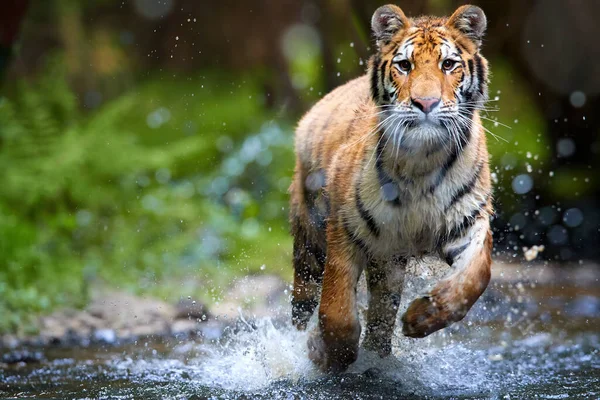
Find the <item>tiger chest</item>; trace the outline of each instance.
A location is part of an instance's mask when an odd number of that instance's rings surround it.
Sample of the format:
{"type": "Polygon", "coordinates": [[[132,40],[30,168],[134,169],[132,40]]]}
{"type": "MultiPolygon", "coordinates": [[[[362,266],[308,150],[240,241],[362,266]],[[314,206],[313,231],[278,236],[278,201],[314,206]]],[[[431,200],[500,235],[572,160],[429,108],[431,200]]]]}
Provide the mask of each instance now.
{"type": "Polygon", "coordinates": [[[447,218],[444,212],[443,198],[435,193],[430,193],[420,187],[410,187],[397,183],[382,186],[377,181],[366,183],[357,188],[355,211],[353,218],[357,232],[373,254],[382,257],[387,257],[395,255],[412,256],[418,256],[434,252],[438,245],[441,234],[445,231],[447,218]]]}

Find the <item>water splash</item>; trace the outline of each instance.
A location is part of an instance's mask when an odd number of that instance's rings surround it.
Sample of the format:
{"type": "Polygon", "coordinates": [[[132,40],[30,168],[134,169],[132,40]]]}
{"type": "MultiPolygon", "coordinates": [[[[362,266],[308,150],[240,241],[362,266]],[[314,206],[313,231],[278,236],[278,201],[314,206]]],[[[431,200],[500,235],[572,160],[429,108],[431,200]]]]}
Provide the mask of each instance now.
{"type": "Polygon", "coordinates": [[[269,317],[256,321],[251,331],[242,331],[232,336],[223,346],[217,347],[205,345],[200,348],[206,354],[190,363],[198,369],[199,382],[205,385],[218,387],[232,390],[255,390],[263,388],[276,381],[284,379],[296,382],[303,378],[314,379],[320,375],[309,361],[306,345],[307,333],[297,331],[291,327],[277,328],[269,317]]]}
{"type": "MultiPolygon", "coordinates": [[[[289,322],[289,315],[281,311],[273,311],[274,318],[261,318],[248,322],[240,315],[241,322],[219,342],[183,342],[166,354],[149,357],[143,353],[138,359],[112,360],[107,369],[121,371],[114,379],[126,373],[127,379],[145,387],[144,382],[160,383],[165,391],[174,389],[180,393],[200,394],[215,398],[260,398],[269,399],[308,398],[338,399],[450,397],[471,398],[597,398],[600,393],[600,337],[597,333],[600,321],[596,308],[597,298],[591,295],[580,297],[573,304],[572,310],[581,308],[578,304],[585,304],[583,313],[569,312],[564,303],[539,302],[536,296],[545,296],[545,289],[524,295],[525,287],[520,281],[514,286],[499,282],[502,292],[493,286],[471,311],[465,321],[423,339],[412,339],[402,336],[399,321],[393,340],[392,356],[383,359],[361,348],[357,361],[343,374],[335,376],[323,374],[309,361],[306,343],[309,333],[297,331],[289,322]],[[561,314],[556,314],[555,306],[559,307],[561,314]],[[563,310],[568,319],[562,319],[563,310]]],[[[409,265],[409,274],[400,308],[399,316],[411,300],[447,272],[443,269],[433,267],[423,268],[409,265]]],[[[364,311],[366,299],[364,293],[359,298],[359,309],[364,311]]],[[[317,324],[313,316],[309,330],[317,324]]]]}

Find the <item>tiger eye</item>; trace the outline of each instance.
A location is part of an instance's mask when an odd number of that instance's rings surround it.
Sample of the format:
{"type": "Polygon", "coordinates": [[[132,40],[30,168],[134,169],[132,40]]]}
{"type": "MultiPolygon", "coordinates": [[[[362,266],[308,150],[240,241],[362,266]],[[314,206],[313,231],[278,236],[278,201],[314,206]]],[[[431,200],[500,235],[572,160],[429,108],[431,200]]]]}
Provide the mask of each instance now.
{"type": "Polygon", "coordinates": [[[448,59],[447,59],[443,61],[442,66],[443,69],[448,71],[449,70],[455,65],[455,61],[448,59]]]}
{"type": "Polygon", "coordinates": [[[403,60],[398,63],[399,68],[404,72],[406,72],[410,71],[412,66],[409,60],[403,60]]]}

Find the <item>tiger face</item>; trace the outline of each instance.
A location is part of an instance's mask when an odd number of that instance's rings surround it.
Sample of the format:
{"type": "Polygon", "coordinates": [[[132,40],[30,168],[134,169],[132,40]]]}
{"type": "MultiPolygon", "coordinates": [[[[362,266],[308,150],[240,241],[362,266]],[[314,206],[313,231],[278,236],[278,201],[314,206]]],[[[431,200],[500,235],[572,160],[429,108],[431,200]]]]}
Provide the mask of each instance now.
{"type": "Polygon", "coordinates": [[[473,109],[481,109],[487,98],[488,62],[478,53],[486,26],[486,18],[482,10],[475,6],[462,6],[449,18],[423,17],[409,20],[398,6],[388,5],[379,8],[372,17],[372,27],[378,50],[371,63],[370,69],[372,98],[381,110],[379,114],[380,123],[385,133],[390,136],[398,147],[408,149],[445,145],[453,143],[460,146],[466,140],[465,134],[471,127],[473,109]]]}

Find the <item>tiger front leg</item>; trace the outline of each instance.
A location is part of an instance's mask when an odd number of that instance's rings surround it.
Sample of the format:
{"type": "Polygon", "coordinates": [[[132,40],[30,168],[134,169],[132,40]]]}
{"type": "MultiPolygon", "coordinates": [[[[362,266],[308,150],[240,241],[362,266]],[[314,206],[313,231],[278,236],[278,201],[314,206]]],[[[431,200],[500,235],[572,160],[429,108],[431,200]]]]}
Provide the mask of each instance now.
{"type": "Polygon", "coordinates": [[[342,372],[356,360],[361,329],[358,318],[356,299],[356,290],[358,279],[362,270],[362,260],[348,239],[343,229],[331,226],[328,230],[328,247],[323,280],[318,324],[308,340],[309,357],[323,372],[342,372]]]}
{"type": "Polygon", "coordinates": [[[402,290],[407,260],[406,258],[396,258],[384,263],[373,263],[365,270],[369,294],[366,334],[363,344],[366,349],[377,352],[382,357],[388,356],[391,351],[391,340],[394,328],[402,290]]]}
{"type": "Polygon", "coordinates": [[[465,233],[461,238],[451,241],[443,246],[442,253],[454,271],[446,278],[438,283],[429,294],[413,301],[408,308],[402,318],[403,326],[403,334],[409,337],[418,338],[424,337],[432,333],[464,318],[468,311],[485,290],[490,280],[491,270],[492,237],[488,218],[479,218],[465,233]]]}

